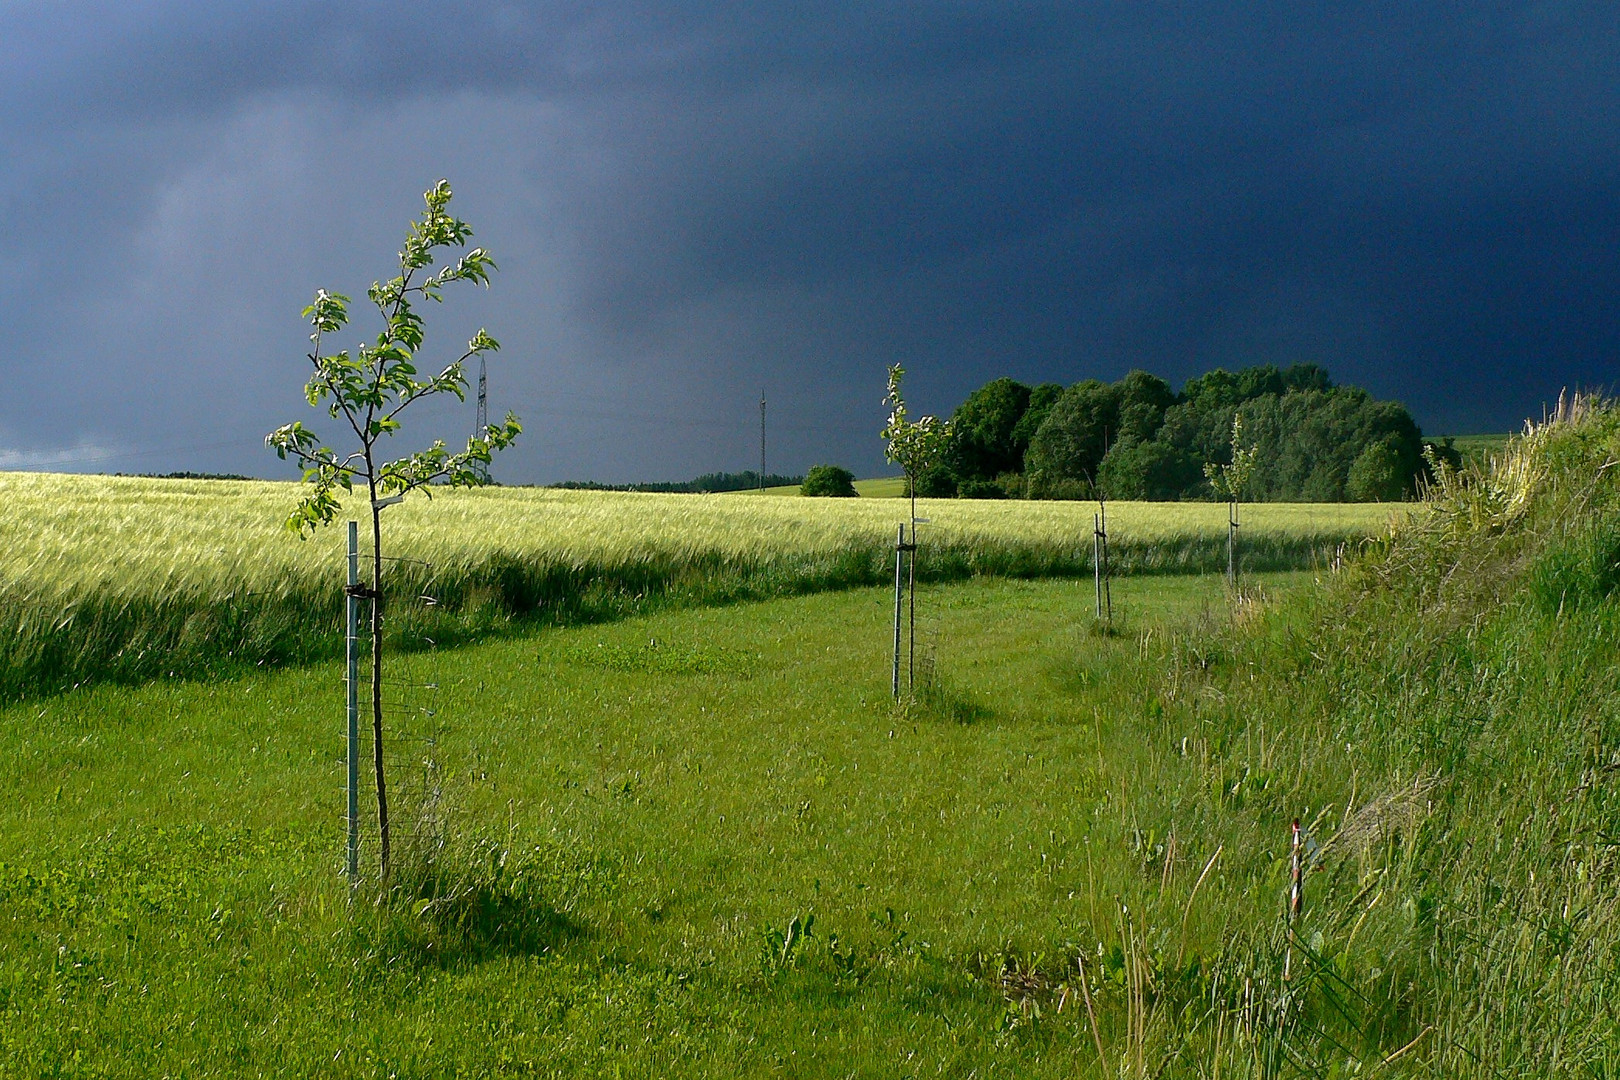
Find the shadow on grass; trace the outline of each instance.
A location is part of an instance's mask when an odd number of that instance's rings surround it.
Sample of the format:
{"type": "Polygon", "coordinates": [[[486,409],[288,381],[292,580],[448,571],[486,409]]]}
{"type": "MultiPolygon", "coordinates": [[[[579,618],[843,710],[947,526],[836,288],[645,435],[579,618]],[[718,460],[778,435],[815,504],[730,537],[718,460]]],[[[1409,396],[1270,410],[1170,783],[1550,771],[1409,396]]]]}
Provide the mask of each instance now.
{"type": "Polygon", "coordinates": [[[590,930],[554,902],[563,890],[557,875],[536,860],[515,859],[504,846],[481,840],[470,844],[424,849],[407,847],[396,862],[390,888],[373,892],[366,911],[358,913],[351,927],[358,952],[386,965],[454,967],[498,957],[535,956],[556,952],[571,942],[589,938],[590,930]]]}
{"type": "Polygon", "coordinates": [[[906,703],[906,708],[923,717],[945,722],[966,725],[988,722],[998,718],[995,710],[982,702],[969,692],[956,686],[946,677],[940,674],[931,662],[923,666],[913,692],[914,696],[906,703]]]}

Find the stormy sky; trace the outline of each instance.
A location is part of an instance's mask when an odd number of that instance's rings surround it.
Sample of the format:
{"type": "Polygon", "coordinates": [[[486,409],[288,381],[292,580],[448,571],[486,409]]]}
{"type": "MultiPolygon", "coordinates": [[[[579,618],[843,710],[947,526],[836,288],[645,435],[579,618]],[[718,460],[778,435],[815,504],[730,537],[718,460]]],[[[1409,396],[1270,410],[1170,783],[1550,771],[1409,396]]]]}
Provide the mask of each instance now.
{"type": "MultiPolygon", "coordinates": [[[[431,360],[485,325],[505,346],[489,368],[491,413],[518,412],[527,432],[495,470],[507,482],[673,479],[758,465],[758,396],[769,398],[769,468],[795,472],[824,460],[879,474],[884,365],[905,363],[915,409],[948,412],[970,388],[996,375],[1066,383],[1145,367],[1175,382],[1219,364],[1322,362],[1338,379],[1408,403],[1427,434],[1511,430],[1565,387],[1614,385],[1620,322],[1620,7],[1607,3],[1183,3],[689,4],[21,3],[0,6],[0,468],[293,475],[262,448],[264,432],[291,419],[332,426],[302,402],[307,330],[298,314],[318,286],[355,295],[386,275],[422,192],[441,176],[501,268],[488,292],[467,288],[428,313],[431,360]]],[[[470,405],[424,410],[413,432],[464,439],[470,405]]],[[[375,332],[361,303],[350,338],[375,332]]]]}

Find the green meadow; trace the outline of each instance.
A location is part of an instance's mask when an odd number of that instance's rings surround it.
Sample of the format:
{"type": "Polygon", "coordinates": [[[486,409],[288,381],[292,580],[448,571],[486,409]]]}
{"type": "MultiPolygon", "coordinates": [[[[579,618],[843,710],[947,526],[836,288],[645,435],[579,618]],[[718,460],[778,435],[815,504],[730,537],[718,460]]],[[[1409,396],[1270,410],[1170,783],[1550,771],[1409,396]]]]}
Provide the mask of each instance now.
{"type": "MultiPolygon", "coordinates": [[[[976,582],[929,588],[919,599],[926,690],[902,708],[889,700],[889,592],[872,589],[646,617],[407,657],[390,675],[390,696],[416,710],[395,715],[407,879],[450,893],[467,886],[482,897],[453,918],[426,897],[380,910],[366,888],[351,896],[341,877],[341,682],[333,665],[213,682],[163,681],[136,688],[101,687],[15,706],[0,716],[0,1050],[16,1074],[469,1075],[505,1068],[542,1075],[727,1075],[785,1070],[798,1075],[1070,1075],[1095,1053],[1071,1006],[1052,1024],[1034,1025],[1002,992],[1004,964],[1052,964],[1110,931],[1119,899],[1153,891],[1140,863],[1166,836],[1146,837],[1123,795],[1144,682],[1138,658],[1173,627],[1222,620],[1225,600],[1218,578],[1158,577],[1118,585],[1116,612],[1126,633],[1094,633],[1089,582],[976,582]]],[[[1210,948],[1215,927],[1200,920],[1188,930],[1193,949],[1210,948]]],[[[1268,592],[1304,587],[1302,574],[1257,581],[1268,592]]]]}
{"type": "Polygon", "coordinates": [[[1481,463],[1439,474],[1422,509],[1304,569],[1244,573],[1239,591],[1192,562],[1114,579],[1115,624],[1098,624],[1089,579],[959,568],[920,589],[917,680],[898,703],[889,698],[891,593],[882,584],[669,598],[576,619],[492,621],[486,639],[396,649],[386,671],[398,846],[393,880],[379,886],[368,844],[358,886],[342,878],[341,673],[329,659],[31,693],[0,709],[0,1075],[580,1076],[1613,1077],[1620,1069],[1620,540],[1620,412],[1579,398],[1481,463]]]}

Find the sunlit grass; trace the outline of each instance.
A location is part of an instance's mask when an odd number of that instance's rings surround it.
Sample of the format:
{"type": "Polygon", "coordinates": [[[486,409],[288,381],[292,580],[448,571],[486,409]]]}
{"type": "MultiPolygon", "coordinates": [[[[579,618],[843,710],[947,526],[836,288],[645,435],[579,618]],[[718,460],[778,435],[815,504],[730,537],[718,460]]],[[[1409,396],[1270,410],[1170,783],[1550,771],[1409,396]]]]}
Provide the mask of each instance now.
{"type": "MultiPolygon", "coordinates": [[[[489,837],[550,927],[522,949],[450,942],[425,921],[348,908],[339,878],[341,785],[338,672],[332,665],[208,684],[179,681],[85,691],[0,713],[0,1055],[27,1070],[374,1075],[537,1070],[544,1074],[720,1075],[788,1068],[800,1075],[886,1075],[935,1069],[984,1075],[1070,1075],[1090,1054],[1083,1029],[1012,1032],[995,965],[1006,949],[1034,957],[1095,936],[1133,867],[1099,747],[1115,744],[1114,719],[1135,712],[1137,633],[1182,622],[1223,603],[1218,579],[1152,578],[1120,587],[1122,636],[1092,634],[1089,590],[1065,583],[980,583],[930,588],[922,597],[923,646],[949,696],[978,705],[973,724],[889,702],[889,597],[882,589],[668,614],[405,658],[396,670],[399,699],[434,710],[435,745],[402,741],[395,776],[401,826],[489,837]],[[430,753],[445,797],[426,805],[408,763],[430,753]],[[780,932],[815,916],[810,938],[784,950],[780,932]]],[[[405,737],[428,730],[419,713],[390,718],[405,737]]]]}
{"type": "MultiPolygon", "coordinates": [[[[337,528],[303,541],[281,528],[299,488],[287,483],[165,480],[14,473],[0,475],[0,498],[9,509],[0,530],[0,590],[23,595],[43,592],[141,597],[193,590],[212,595],[274,587],[289,576],[330,573],[343,541],[337,528]]],[[[755,560],[839,552],[850,545],[889,541],[904,511],[890,501],[759,499],[756,493],[677,495],[489,487],[414,499],[386,513],[392,555],[446,565],[478,563],[496,555],[602,566],[655,555],[686,559],[704,555],[755,560]]],[[[1093,504],[1064,502],[920,500],[920,513],[932,520],[925,538],[947,545],[1076,546],[1089,550],[1093,504]]],[[[1246,536],[1364,536],[1380,532],[1399,508],[1376,504],[1258,504],[1244,508],[1246,536]]],[[[1202,503],[1113,503],[1109,509],[1112,532],[1119,545],[1225,534],[1225,507],[1202,503]]]]}

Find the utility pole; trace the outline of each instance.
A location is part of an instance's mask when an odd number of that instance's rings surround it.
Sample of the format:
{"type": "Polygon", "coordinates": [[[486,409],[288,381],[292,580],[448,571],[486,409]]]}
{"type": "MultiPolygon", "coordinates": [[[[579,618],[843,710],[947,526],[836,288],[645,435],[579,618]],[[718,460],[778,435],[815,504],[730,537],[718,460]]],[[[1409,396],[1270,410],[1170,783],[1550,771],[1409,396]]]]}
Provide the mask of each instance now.
{"type": "Polygon", "coordinates": [[[759,489],[762,493],[765,487],[766,465],[766,402],[765,393],[762,387],[760,403],[760,456],[759,489]]]}

